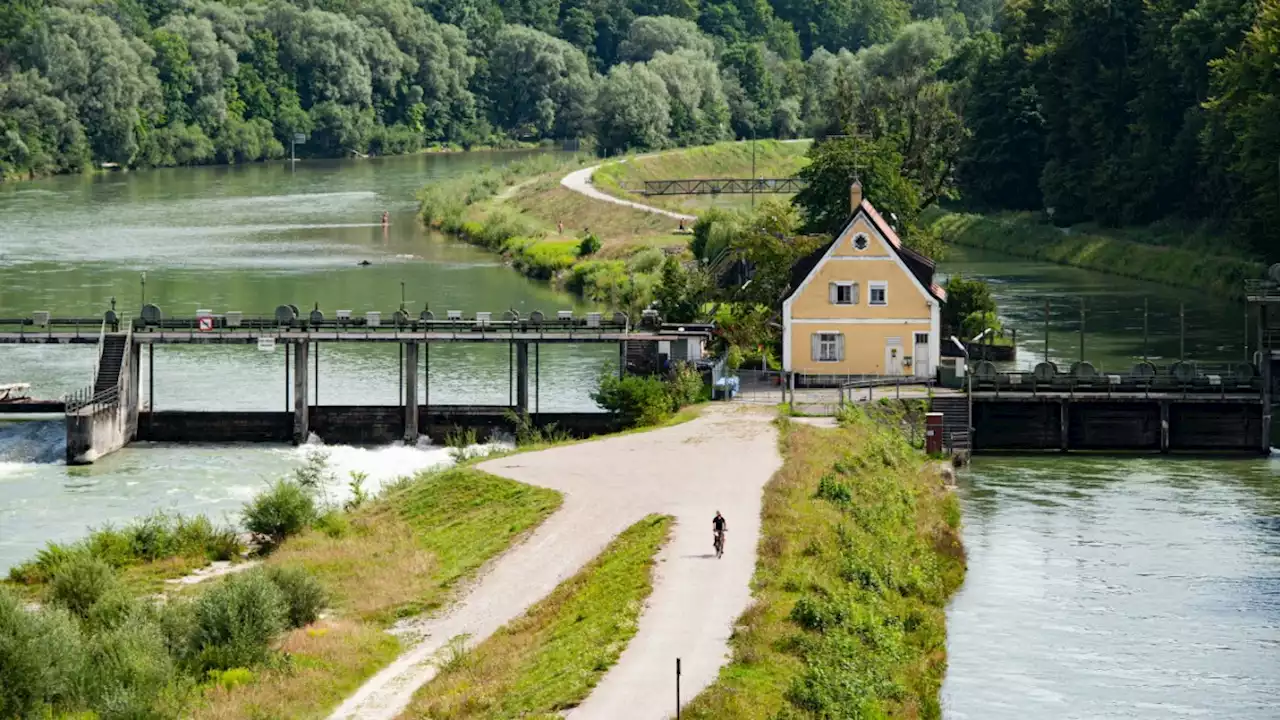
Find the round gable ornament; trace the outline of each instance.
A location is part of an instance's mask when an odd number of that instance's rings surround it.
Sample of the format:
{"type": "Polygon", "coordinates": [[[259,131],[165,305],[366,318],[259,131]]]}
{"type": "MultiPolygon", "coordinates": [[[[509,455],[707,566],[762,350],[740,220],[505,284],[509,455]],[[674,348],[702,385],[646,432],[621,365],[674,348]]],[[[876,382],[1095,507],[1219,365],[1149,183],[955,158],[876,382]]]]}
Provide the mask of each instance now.
{"type": "Polygon", "coordinates": [[[858,233],[853,239],[853,246],[857,251],[865,250],[868,246],[869,241],[867,235],[864,233],[858,233]]]}

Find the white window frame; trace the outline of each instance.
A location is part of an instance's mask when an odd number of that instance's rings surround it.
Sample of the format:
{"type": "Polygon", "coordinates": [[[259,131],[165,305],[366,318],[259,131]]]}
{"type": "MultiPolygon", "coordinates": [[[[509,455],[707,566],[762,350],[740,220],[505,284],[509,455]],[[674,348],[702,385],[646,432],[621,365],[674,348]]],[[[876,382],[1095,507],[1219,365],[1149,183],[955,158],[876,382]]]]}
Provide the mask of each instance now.
{"type": "Polygon", "coordinates": [[[832,363],[836,363],[841,361],[840,354],[839,339],[841,334],[836,332],[819,332],[818,353],[817,362],[832,363]]]}
{"type": "Polygon", "coordinates": [[[840,305],[852,305],[857,304],[857,284],[853,282],[835,282],[836,290],[836,300],[835,304],[840,305]],[[840,301],[839,296],[842,289],[847,290],[849,299],[845,302],[840,301]]]}
{"type": "Polygon", "coordinates": [[[868,283],[868,305],[877,306],[888,306],[887,290],[888,284],[886,281],[872,281],[868,283]],[[876,290],[881,290],[883,297],[881,303],[874,300],[876,290]]]}

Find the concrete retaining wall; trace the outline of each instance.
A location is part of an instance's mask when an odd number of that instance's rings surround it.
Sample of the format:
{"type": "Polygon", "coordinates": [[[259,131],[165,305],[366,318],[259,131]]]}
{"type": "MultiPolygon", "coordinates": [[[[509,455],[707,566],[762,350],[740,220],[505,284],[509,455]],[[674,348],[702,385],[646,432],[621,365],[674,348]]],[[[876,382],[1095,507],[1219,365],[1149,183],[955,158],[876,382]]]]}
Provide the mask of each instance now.
{"type": "MultiPolygon", "coordinates": [[[[137,439],[142,441],[212,443],[292,443],[295,417],[294,412],[188,411],[161,411],[153,413],[140,413],[137,439]]],[[[404,434],[404,409],[399,406],[312,406],[308,408],[310,431],[329,444],[378,445],[402,441],[404,434]]],[[[434,406],[419,409],[419,429],[436,444],[444,444],[449,434],[459,430],[475,430],[479,441],[488,440],[494,430],[511,433],[515,426],[506,418],[506,407],[462,406],[434,406]]],[[[575,437],[585,437],[622,430],[619,420],[608,413],[543,413],[532,417],[535,426],[544,427],[551,424],[575,437]]]]}

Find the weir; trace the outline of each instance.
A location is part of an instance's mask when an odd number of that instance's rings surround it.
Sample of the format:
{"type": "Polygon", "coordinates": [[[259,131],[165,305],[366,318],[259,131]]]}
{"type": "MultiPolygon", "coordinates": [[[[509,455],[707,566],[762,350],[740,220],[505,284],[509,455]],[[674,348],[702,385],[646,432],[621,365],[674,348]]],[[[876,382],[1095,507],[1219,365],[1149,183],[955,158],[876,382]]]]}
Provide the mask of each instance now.
{"type": "Polygon", "coordinates": [[[87,464],[136,440],[172,442],[306,442],[313,433],[329,443],[368,444],[401,441],[415,444],[422,434],[439,437],[459,429],[475,430],[483,438],[496,429],[513,430],[514,416],[527,416],[537,427],[552,424],[571,435],[584,436],[619,429],[618,419],[607,413],[540,413],[539,347],[544,344],[616,344],[625,373],[629,356],[656,356],[659,342],[683,349],[687,358],[700,357],[712,326],[665,324],[649,310],[635,327],[624,313],[577,316],[563,310],[551,319],[536,311],[525,318],[510,310],[499,320],[484,311],[465,318],[461,311],[451,311],[441,320],[427,309],[413,317],[401,306],[384,321],[380,311],[354,318],[349,310],[327,319],[317,307],[303,318],[295,306],[280,306],[272,317],[248,318],[237,312],[218,314],[202,310],[194,317],[166,318],[158,306],[146,305],[137,319],[122,322],[112,307],[99,321],[99,333],[86,332],[87,318],[58,319],[43,311],[28,318],[0,319],[0,344],[97,344],[99,353],[92,385],[59,401],[66,414],[67,464],[87,464]],[[139,407],[141,352],[146,345],[153,383],[156,345],[255,345],[266,351],[282,345],[286,356],[286,396],[293,399],[288,411],[161,411],[139,407]],[[322,343],[394,343],[400,347],[400,404],[392,406],[327,406],[318,404],[320,381],[311,364],[322,343]],[[430,346],[451,343],[508,344],[514,381],[510,406],[433,405],[418,388],[430,378],[430,346]],[[534,356],[531,394],[529,357],[534,356]]]}

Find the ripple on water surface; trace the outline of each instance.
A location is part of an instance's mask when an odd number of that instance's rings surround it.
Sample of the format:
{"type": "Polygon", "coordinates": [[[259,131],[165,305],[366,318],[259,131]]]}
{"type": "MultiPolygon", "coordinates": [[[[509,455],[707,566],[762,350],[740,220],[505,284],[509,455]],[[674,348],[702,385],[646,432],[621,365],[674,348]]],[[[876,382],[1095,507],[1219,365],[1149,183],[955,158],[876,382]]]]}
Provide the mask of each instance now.
{"type": "Polygon", "coordinates": [[[1280,718],[1280,467],[1277,461],[1080,458],[978,459],[961,488],[969,566],[966,582],[948,609],[949,665],[943,696],[946,717],[955,720],[1214,717],[1280,718]]]}

